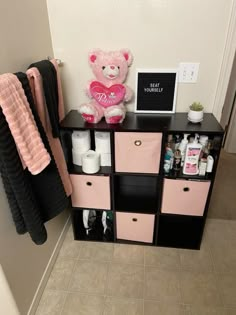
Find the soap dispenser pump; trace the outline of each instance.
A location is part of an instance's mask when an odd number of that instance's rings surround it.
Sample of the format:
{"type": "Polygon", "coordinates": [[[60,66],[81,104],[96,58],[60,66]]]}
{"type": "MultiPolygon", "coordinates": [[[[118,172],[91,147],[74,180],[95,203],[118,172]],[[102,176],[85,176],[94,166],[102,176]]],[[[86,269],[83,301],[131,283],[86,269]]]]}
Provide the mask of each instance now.
{"type": "Polygon", "coordinates": [[[183,170],[183,174],[188,175],[197,175],[199,172],[198,163],[199,165],[199,160],[202,148],[202,145],[198,142],[199,136],[198,134],[195,134],[195,138],[193,142],[188,144],[187,145],[186,149],[184,165],[183,170]]]}

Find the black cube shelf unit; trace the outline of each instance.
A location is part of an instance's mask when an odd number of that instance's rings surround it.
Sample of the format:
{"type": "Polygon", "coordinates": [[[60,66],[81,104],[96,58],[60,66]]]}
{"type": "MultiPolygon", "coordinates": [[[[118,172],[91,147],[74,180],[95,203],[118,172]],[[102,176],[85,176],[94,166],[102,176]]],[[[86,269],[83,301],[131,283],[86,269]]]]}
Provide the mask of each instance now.
{"type": "Polygon", "coordinates": [[[109,125],[103,120],[97,124],[89,124],[83,121],[82,116],[75,110],[71,110],[61,123],[61,138],[73,187],[72,200],[72,221],[75,240],[84,240],[129,243],[182,248],[199,249],[202,237],[212,190],[214,183],[224,132],[222,128],[213,115],[209,113],[204,113],[204,119],[201,123],[193,124],[187,121],[187,113],[163,114],[145,114],[127,113],[124,123],[115,125],[109,125]],[[182,170],[165,174],[163,167],[166,143],[169,135],[183,135],[183,133],[205,135],[213,142],[211,154],[214,159],[213,171],[203,176],[197,175],[183,175],[182,170]],[[101,167],[98,173],[90,175],[83,173],[80,166],[72,165],[72,146],[71,135],[74,130],[89,130],[92,140],[91,145],[94,150],[94,131],[104,131],[110,133],[112,162],[111,167],[101,167]],[[93,228],[88,232],[83,223],[83,211],[89,213],[91,223],[93,228]],[[107,225],[106,231],[101,223],[105,217],[107,225]]]}

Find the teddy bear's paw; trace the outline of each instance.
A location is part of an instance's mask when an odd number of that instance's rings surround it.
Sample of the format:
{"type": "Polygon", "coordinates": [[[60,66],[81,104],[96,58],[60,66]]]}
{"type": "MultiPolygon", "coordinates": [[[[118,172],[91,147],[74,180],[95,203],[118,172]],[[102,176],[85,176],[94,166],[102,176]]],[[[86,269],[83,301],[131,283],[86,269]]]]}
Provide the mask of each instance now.
{"type": "Polygon", "coordinates": [[[80,106],[79,110],[78,110],[82,116],[84,120],[90,123],[94,123],[98,122],[96,120],[96,116],[97,112],[95,108],[91,106],[86,104],[87,105],[84,105],[80,106]]]}
{"type": "Polygon", "coordinates": [[[88,122],[90,123],[94,123],[95,122],[95,118],[94,115],[84,114],[86,113],[82,114],[83,119],[88,122]]]}
{"type": "Polygon", "coordinates": [[[78,110],[81,114],[94,115],[95,115],[95,108],[91,106],[89,105],[91,104],[83,104],[85,105],[81,105],[78,110]]]}
{"type": "Polygon", "coordinates": [[[122,122],[123,120],[123,116],[121,115],[116,115],[118,116],[113,116],[109,118],[106,117],[106,122],[109,124],[117,124],[122,122]]]}
{"type": "Polygon", "coordinates": [[[123,122],[125,116],[124,112],[121,108],[117,108],[111,109],[109,107],[109,109],[105,115],[106,122],[109,124],[115,124],[122,123],[122,120],[123,122]]]}

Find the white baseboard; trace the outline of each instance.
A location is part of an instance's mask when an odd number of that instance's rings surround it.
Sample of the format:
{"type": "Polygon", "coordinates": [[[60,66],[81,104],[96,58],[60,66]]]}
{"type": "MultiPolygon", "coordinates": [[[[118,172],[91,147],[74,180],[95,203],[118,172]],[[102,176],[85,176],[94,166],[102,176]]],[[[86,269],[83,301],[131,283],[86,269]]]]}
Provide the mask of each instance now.
{"type": "Polygon", "coordinates": [[[70,224],[70,216],[69,216],[65,224],[56,244],[48,263],[46,267],[42,277],[35,294],[31,304],[28,312],[27,315],[34,315],[36,311],[42,295],[53,267],[58,255],[60,249],[65,238],[65,236],[69,228],[70,224]]]}

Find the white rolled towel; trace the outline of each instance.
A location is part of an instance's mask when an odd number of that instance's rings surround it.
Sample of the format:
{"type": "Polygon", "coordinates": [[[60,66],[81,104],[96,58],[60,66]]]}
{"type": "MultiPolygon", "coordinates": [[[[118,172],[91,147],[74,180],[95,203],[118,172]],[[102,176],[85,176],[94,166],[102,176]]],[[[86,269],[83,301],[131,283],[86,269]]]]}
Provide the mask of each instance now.
{"type": "Polygon", "coordinates": [[[110,132],[95,132],[95,146],[96,152],[101,153],[111,153],[110,140],[110,132]]]}
{"type": "Polygon", "coordinates": [[[1,264],[0,266],[0,314],[13,315],[20,315],[20,313],[18,309],[15,301],[11,291],[4,273],[1,264]]]}
{"type": "Polygon", "coordinates": [[[72,160],[74,165],[77,165],[82,166],[82,157],[84,153],[80,153],[76,150],[72,148],[72,160]]]}
{"type": "Polygon", "coordinates": [[[82,159],[82,169],[84,173],[91,174],[96,173],[99,171],[100,167],[100,154],[92,150],[89,150],[89,151],[83,154],[82,159]]]}
{"type": "Polygon", "coordinates": [[[109,153],[100,153],[100,156],[101,166],[111,166],[111,154],[109,153]]]}
{"type": "Polygon", "coordinates": [[[74,150],[80,153],[84,153],[88,151],[90,148],[91,142],[90,138],[90,134],[89,130],[85,130],[83,131],[73,131],[72,136],[72,146],[74,150]]]}

